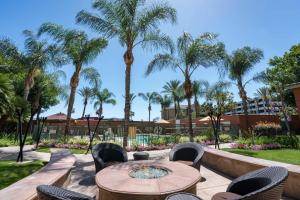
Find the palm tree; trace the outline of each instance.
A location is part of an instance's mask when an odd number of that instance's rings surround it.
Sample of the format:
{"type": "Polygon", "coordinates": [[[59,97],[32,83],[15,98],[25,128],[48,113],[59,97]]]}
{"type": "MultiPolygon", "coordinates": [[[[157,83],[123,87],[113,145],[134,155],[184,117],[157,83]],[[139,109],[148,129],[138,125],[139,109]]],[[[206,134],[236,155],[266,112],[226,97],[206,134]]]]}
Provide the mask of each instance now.
{"type": "Polygon", "coordinates": [[[11,107],[11,105],[12,99],[14,95],[13,90],[13,86],[11,82],[8,77],[7,77],[2,74],[0,74],[0,110],[0,119],[3,113],[4,114],[5,114],[12,110],[11,107]]]}
{"type": "Polygon", "coordinates": [[[96,69],[92,68],[87,68],[83,69],[85,65],[91,63],[102,51],[107,45],[107,41],[102,38],[97,38],[89,39],[86,33],[82,32],[83,31],[65,29],[63,26],[51,23],[45,23],[40,27],[39,34],[46,33],[50,35],[59,44],[63,47],[63,51],[64,53],[72,63],[75,69],[70,81],[70,87],[71,89],[68,104],[67,117],[66,121],[65,134],[64,133],[65,139],[67,134],[69,134],[70,126],[70,121],[74,103],[75,99],[75,95],[79,83],[81,73],[85,79],[89,80],[96,85],[97,83],[95,77],[99,77],[99,74],[96,69]]]}
{"type": "Polygon", "coordinates": [[[266,112],[267,111],[270,115],[270,104],[271,98],[270,91],[268,87],[261,87],[261,89],[260,87],[254,95],[258,98],[262,99],[264,102],[264,112],[266,112]]]}
{"type": "Polygon", "coordinates": [[[79,95],[83,97],[83,102],[84,106],[82,115],[82,119],[85,115],[86,107],[90,99],[94,97],[95,95],[95,93],[94,88],[86,87],[82,87],[84,88],[79,89],[78,94],[79,92],[79,95]]]}
{"type": "Polygon", "coordinates": [[[177,56],[170,54],[157,54],[154,58],[149,64],[146,73],[148,75],[156,70],[161,70],[165,68],[178,69],[183,75],[185,80],[183,86],[184,84],[185,97],[188,102],[188,108],[187,110],[188,114],[189,126],[190,140],[193,141],[192,117],[191,106],[191,99],[193,95],[192,88],[192,84],[191,77],[195,71],[200,67],[208,67],[214,65],[218,65],[223,59],[225,53],[224,44],[216,41],[217,35],[210,33],[206,33],[202,35],[195,39],[188,33],[184,32],[177,40],[177,56]]]}
{"type": "Polygon", "coordinates": [[[30,90],[34,85],[34,79],[41,71],[45,70],[46,66],[50,64],[57,65],[57,66],[61,65],[65,63],[65,59],[60,48],[56,45],[50,45],[44,40],[40,40],[37,35],[35,35],[32,31],[26,30],[22,32],[25,36],[25,52],[20,52],[16,46],[8,39],[0,40],[0,45],[1,55],[2,53],[6,59],[12,60],[14,64],[20,66],[19,70],[24,70],[26,74],[25,76],[23,96],[25,100],[27,100],[30,90]]]}
{"type": "Polygon", "coordinates": [[[163,96],[159,95],[158,98],[160,105],[161,103],[161,108],[162,116],[161,114],[162,119],[166,119],[166,109],[169,108],[172,103],[172,98],[170,96],[166,95],[163,96]]]}
{"type": "Polygon", "coordinates": [[[198,80],[200,81],[193,81],[192,85],[192,89],[194,98],[194,104],[196,112],[196,118],[199,118],[200,116],[200,106],[198,98],[204,96],[207,90],[208,90],[209,84],[207,81],[203,80],[198,80]]]}
{"type": "Polygon", "coordinates": [[[116,105],[116,100],[114,99],[115,95],[107,89],[106,88],[101,91],[97,91],[95,95],[96,99],[96,102],[94,104],[94,109],[98,110],[95,112],[97,113],[99,117],[101,117],[103,113],[103,104],[109,104],[116,105]]]}
{"type": "Polygon", "coordinates": [[[117,37],[122,47],[126,48],[123,58],[126,67],[125,74],[125,112],[124,129],[125,134],[124,135],[123,146],[127,146],[128,131],[130,115],[130,85],[131,69],[134,59],[133,50],[138,46],[144,48],[148,47],[153,49],[164,48],[168,48],[172,50],[172,44],[169,37],[159,32],[158,25],[162,22],[166,22],[170,21],[175,24],[176,20],[176,10],[172,8],[166,3],[158,3],[149,5],[149,1],[139,0],[95,0],[92,7],[100,13],[98,14],[91,13],[83,10],[78,13],[76,18],[78,23],[87,25],[96,31],[110,38],[117,37]]]}
{"type": "Polygon", "coordinates": [[[247,103],[248,99],[247,94],[245,88],[248,83],[253,80],[253,78],[247,81],[244,80],[245,77],[255,65],[255,64],[259,63],[262,58],[263,58],[263,54],[262,50],[255,48],[251,48],[246,46],[233,52],[232,55],[228,55],[227,58],[228,56],[226,63],[226,69],[228,70],[230,78],[235,81],[236,86],[237,86],[239,91],[239,95],[242,100],[244,114],[246,118],[246,124],[247,132],[249,127],[248,116],[248,107],[247,103]]]}
{"type": "Polygon", "coordinates": [[[158,97],[159,97],[157,92],[148,92],[146,93],[138,93],[138,96],[142,98],[142,99],[148,103],[148,120],[150,123],[151,119],[151,113],[152,107],[150,106],[154,103],[158,103],[159,99],[158,101],[158,97]]]}
{"type": "Polygon", "coordinates": [[[178,111],[177,106],[177,104],[180,98],[179,97],[179,91],[181,86],[181,82],[178,80],[172,80],[168,82],[163,86],[163,93],[169,94],[172,99],[173,104],[174,102],[175,118],[177,118],[178,111]]]}

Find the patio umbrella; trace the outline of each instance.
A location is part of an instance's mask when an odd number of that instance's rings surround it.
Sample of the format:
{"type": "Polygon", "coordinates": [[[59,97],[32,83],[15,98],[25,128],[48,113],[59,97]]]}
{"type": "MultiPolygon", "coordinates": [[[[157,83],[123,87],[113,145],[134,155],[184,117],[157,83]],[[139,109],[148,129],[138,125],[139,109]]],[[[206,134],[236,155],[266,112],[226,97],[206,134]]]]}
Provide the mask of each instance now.
{"type": "Polygon", "coordinates": [[[157,121],[154,123],[163,124],[168,124],[171,123],[166,120],[162,119],[161,119],[157,121]]]}
{"type": "MultiPolygon", "coordinates": [[[[206,117],[205,117],[199,120],[201,122],[206,122],[211,120],[209,116],[208,116],[206,117]]],[[[221,121],[225,120],[221,118],[221,121]]],[[[213,118],[215,118],[214,116],[213,118]]]]}

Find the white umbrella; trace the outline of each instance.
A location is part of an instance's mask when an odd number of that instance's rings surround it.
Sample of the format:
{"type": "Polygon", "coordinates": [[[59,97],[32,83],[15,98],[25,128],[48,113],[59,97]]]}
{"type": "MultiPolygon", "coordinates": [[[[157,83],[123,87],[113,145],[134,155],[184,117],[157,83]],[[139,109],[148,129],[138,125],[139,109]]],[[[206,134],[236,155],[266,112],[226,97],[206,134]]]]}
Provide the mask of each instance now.
{"type": "Polygon", "coordinates": [[[162,119],[161,119],[157,121],[154,123],[163,124],[168,124],[171,123],[166,120],[162,119]]]}
{"type": "MultiPolygon", "coordinates": [[[[199,120],[200,122],[204,122],[211,121],[211,119],[208,115],[207,117],[205,117],[199,120]]],[[[225,120],[221,118],[221,121],[225,120]]],[[[215,119],[215,116],[212,117],[215,119]]]]}

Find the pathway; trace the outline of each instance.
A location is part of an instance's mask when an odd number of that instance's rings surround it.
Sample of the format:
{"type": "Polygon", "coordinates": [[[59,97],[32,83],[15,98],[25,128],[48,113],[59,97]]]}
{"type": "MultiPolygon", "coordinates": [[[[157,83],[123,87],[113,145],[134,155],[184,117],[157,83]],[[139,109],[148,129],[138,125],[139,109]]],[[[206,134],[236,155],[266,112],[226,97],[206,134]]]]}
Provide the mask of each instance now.
{"type": "MultiPolygon", "coordinates": [[[[40,152],[32,151],[33,147],[33,145],[25,145],[24,148],[23,154],[25,162],[26,161],[34,160],[38,160],[49,161],[50,159],[50,153],[46,153],[40,152]]],[[[0,150],[0,160],[16,160],[19,152],[19,147],[17,146],[13,146],[9,147],[1,147],[0,150]]]]}

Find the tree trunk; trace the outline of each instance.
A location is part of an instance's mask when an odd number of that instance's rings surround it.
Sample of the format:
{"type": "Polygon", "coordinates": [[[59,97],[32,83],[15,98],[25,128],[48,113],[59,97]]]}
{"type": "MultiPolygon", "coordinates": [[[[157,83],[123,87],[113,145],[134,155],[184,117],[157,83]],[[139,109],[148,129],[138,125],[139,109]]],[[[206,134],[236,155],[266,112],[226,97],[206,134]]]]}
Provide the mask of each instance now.
{"type": "Polygon", "coordinates": [[[148,120],[150,123],[151,119],[151,105],[149,103],[148,108],[148,120]]]}
{"type": "Polygon", "coordinates": [[[192,142],[194,141],[194,137],[192,125],[192,119],[191,104],[191,98],[189,97],[187,98],[188,104],[188,115],[189,127],[190,141],[192,142]]]}
{"type": "Polygon", "coordinates": [[[87,98],[85,98],[84,103],[83,113],[82,114],[82,118],[84,118],[87,104],[87,98]]]}
{"type": "Polygon", "coordinates": [[[66,140],[67,135],[69,135],[70,129],[70,124],[71,116],[75,99],[76,91],[79,81],[79,77],[81,69],[81,64],[77,64],[76,67],[76,71],[74,72],[70,81],[71,90],[69,98],[67,114],[66,124],[65,128],[64,137],[65,142],[66,140]]]}
{"type": "Polygon", "coordinates": [[[103,114],[103,103],[100,103],[99,112],[99,118],[101,118],[103,114]]]}
{"type": "Polygon", "coordinates": [[[247,94],[245,90],[242,85],[242,83],[238,83],[239,95],[242,100],[243,109],[245,118],[246,132],[249,133],[249,124],[248,109],[247,100],[248,102],[247,95],[247,94]]]}
{"type": "Polygon", "coordinates": [[[130,110],[131,112],[130,105],[130,87],[131,71],[131,67],[134,60],[131,45],[128,45],[128,47],[123,57],[124,61],[126,65],[125,76],[125,107],[124,126],[124,132],[123,143],[123,147],[127,147],[128,143],[128,132],[130,116],[130,110]]]}
{"type": "Polygon", "coordinates": [[[192,92],[192,85],[189,75],[188,77],[188,72],[186,72],[185,79],[184,87],[185,91],[185,97],[187,98],[188,104],[187,110],[188,120],[189,133],[190,137],[190,141],[192,142],[194,141],[194,137],[192,125],[192,117],[191,102],[191,98],[193,93],[192,92]]]}
{"type": "Polygon", "coordinates": [[[194,104],[196,112],[196,118],[199,118],[200,116],[200,106],[196,96],[194,96],[194,100],[195,98],[194,103],[194,104]]]}
{"type": "Polygon", "coordinates": [[[286,112],[286,107],[284,99],[284,96],[281,92],[280,96],[281,102],[281,106],[282,110],[281,108],[283,115],[284,119],[287,130],[287,135],[290,136],[290,127],[288,119],[288,116],[286,112]]]}
{"type": "Polygon", "coordinates": [[[23,97],[26,101],[28,98],[31,87],[32,88],[34,84],[34,75],[35,69],[32,69],[31,71],[30,69],[25,78],[24,84],[24,88],[23,97]]]}
{"type": "Polygon", "coordinates": [[[177,119],[177,111],[178,113],[177,108],[175,97],[174,100],[174,109],[175,119],[177,119]]]}

